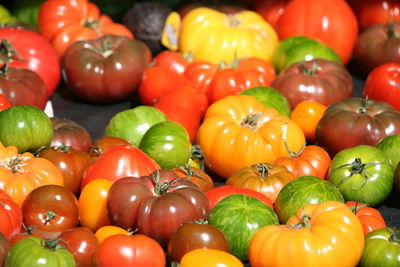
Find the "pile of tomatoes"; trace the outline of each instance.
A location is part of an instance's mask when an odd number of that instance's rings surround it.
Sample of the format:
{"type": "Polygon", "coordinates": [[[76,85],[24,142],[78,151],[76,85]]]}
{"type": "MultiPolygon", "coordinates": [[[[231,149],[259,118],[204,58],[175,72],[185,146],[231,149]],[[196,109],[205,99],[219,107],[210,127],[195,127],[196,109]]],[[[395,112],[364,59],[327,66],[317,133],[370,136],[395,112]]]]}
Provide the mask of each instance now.
{"type": "Polygon", "coordinates": [[[386,200],[400,191],[400,4],[393,0],[244,0],[227,3],[219,1],[212,7],[206,3],[168,2],[174,8],[157,37],[164,50],[154,53],[146,42],[136,37],[131,28],[105,12],[99,0],[37,0],[30,9],[18,0],[14,6],[0,7],[0,48],[0,267],[53,266],[107,267],[124,266],[240,267],[293,266],[398,266],[400,257],[399,232],[385,222],[379,209],[386,200]],[[58,107],[59,101],[53,101],[54,118],[49,110],[53,99],[65,98],[95,108],[96,125],[104,125],[100,132],[92,133],[83,113],[77,120],[56,117],[59,110],[67,111],[62,115],[68,117],[68,106],[58,107]],[[132,107],[115,112],[107,122],[103,116],[107,109],[122,102],[133,103],[132,107]],[[354,76],[364,81],[361,88],[355,88],[354,76]]]}

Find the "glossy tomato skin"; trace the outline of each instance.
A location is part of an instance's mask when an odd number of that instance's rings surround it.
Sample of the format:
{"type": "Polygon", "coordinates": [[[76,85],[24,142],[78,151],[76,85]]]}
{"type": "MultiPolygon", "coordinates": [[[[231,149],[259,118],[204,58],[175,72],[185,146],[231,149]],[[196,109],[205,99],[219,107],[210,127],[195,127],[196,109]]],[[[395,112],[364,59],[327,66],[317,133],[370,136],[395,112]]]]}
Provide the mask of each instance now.
{"type": "Polygon", "coordinates": [[[115,145],[100,156],[96,161],[91,163],[86,169],[83,176],[81,186],[81,190],[91,181],[98,178],[103,178],[111,181],[115,181],[121,178],[129,176],[132,177],[138,177],[150,174],[151,172],[160,168],[158,164],[141,150],[131,145],[115,145]]]}
{"type": "Polygon", "coordinates": [[[181,258],[188,252],[194,249],[201,248],[213,249],[217,249],[222,251],[229,252],[229,245],[224,234],[220,230],[214,226],[210,224],[202,222],[187,222],[180,226],[174,233],[169,240],[167,249],[168,255],[170,261],[180,262],[181,258]]]}
{"type": "Polygon", "coordinates": [[[28,237],[18,242],[12,246],[6,259],[5,264],[6,267],[19,266],[19,267],[40,266],[44,262],[50,266],[59,267],[74,267],[76,266],[74,258],[72,254],[67,250],[63,248],[56,247],[53,239],[53,243],[44,240],[38,237],[28,237]]]}
{"type": "Polygon", "coordinates": [[[56,117],[50,118],[54,129],[54,135],[50,146],[56,146],[62,144],[69,146],[75,149],[84,151],[88,153],[91,142],[91,138],[90,134],[86,128],[80,124],[74,121],[67,119],[63,119],[56,117]]]}
{"type": "Polygon", "coordinates": [[[180,74],[184,73],[188,65],[191,63],[192,59],[190,55],[190,53],[184,54],[181,53],[176,51],[167,50],[163,51],[162,51],[155,56],[152,63],[153,66],[162,66],[167,68],[180,74]]]}
{"type": "Polygon", "coordinates": [[[60,64],[58,57],[54,49],[43,36],[35,32],[23,29],[9,28],[0,28],[0,39],[4,38],[9,41],[18,54],[15,59],[11,61],[10,66],[11,68],[28,69],[36,73],[43,81],[46,87],[47,94],[47,98],[50,98],[53,93],[57,88],[61,77],[60,64]]]}
{"type": "Polygon", "coordinates": [[[52,162],[58,169],[62,172],[64,180],[64,187],[71,191],[74,195],[78,195],[83,174],[86,168],[90,162],[90,157],[88,153],[84,151],[74,149],[68,146],[62,145],[57,146],[45,148],[39,152],[38,157],[45,158],[52,162]]]}
{"type": "Polygon", "coordinates": [[[69,190],[62,186],[54,185],[47,185],[36,188],[28,194],[22,206],[24,224],[28,226],[35,226],[34,231],[41,234],[44,238],[53,238],[59,235],[63,231],[76,226],[78,224],[79,220],[78,202],[76,198],[69,190]]]}
{"type": "Polygon", "coordinates": [[[367,1],[361,0],[350,0],[348,1],[353,9],[356,16],[358,20],[360,29],[362,31],[369,27],[376,24],[385,24],[397,21],[400,22],[400,3],[395,0],[371,0],[367,1]]]}
{"type": "Polygon", "coordinates": [[[4,95],[7,98],[11,105],[31,105],[43,110],[44,110],[48,99],[48,94],[46,86],[41,78],[35,73],[27,69],[23,69],[9,68],[4,74],[0,75],[0,94],[4,95]]]}
{"type": "Polygon", "coordinates": [[[394,181],[394,169],[384,152],[373,146],[367,145],[359,145],[354,147],[343,149],[333,157],[332,162],[327,175],[329,181],[333,184],[338,187],[343,196],[346,201],[357,201],[365,203],[372,207],[376,207],[382,203],[390,194],[392,190],[394,181]]]}
{"type": "Polygon", "coordinates": [[[118,267],[122,266],[153,267],[166,267],[166,257],[162,248],[159,243],[150,237],[140,234],[136,234],[132,236],[120,235],[109,236],[98,247],[97,251],[95,252],[92,267],[118,267]]]}
{"type": "Polygon", "coordinates": [[[388,103],[397,109],[396,110],[400,112],[400,63],[391,62],[380,65],[370,72],[365,83],[362,94],[362,98],[367,98],[378,101],[383,101],[388,103]]]}
{"type": "Polygon", "coordinates": [[[340,101],[352,96],[354,91],[351,74],[340,64],[333,61],[320,59],[314,59],[306,62],[298,62],[291,65],[278,75],[276,79],[271,83],[271,87],[279,91],[286,96],[293,110],[300,102],[307,100],[313,100],[324,105],[329,105],[340,101]]]}
{"type": "Polygon", "coordinates": [[[211,208],[211,209],[220,201],[226,197],[233,194],[242,194],[254,197],[261,201],[265,204],[271,208],[273,208],[273,205],[271,199],[270,199],[265,195],[260,192],[255,191],[255,190],[237,186],[233,186],[223,185],[214,188],[207,192],[206,194],[210,202],[211,208]]]}
{"type": "Polygon", "coordinates": [[[285,8],[285,12],[280,17],[277,24],[277,32],[281,40],[291,36],[299,35],[306,36],[319,40],[333,48],[338,54],[344,64],[347,64],[352,54],[354,45],[357,39],[358,33],[358,25],[356,17],[348,3],[342,0],[296,0],[288,3],[285,8]]]}
{"type": "Polygon", "coordinates": [[[133,93],[139,85],[144,70],[150,62],[152,57],[150,50],[145,44],[137,40],[132,40],[128,37],[111,35],[107,35],[97,39],[77,42],[71,45],[66,52],[63,59],[63,76],[69,88],[77,95],[83,99],[91,102],[100,103],[106,103],[119,101],[125,99],[133,93]]]}
{"type": "Polygon", "coordinates": [[[209,202],[205,194],[194,184],[188,180],[180,178],[171,170],[160,170],[152,173],[151,175],[138,178],[129,177],[123,178],[114,183],[110,190],[107,200],[107,211],[110,219],[113,224],[128,229],[133,229],[137,228],[138,232],[149,236],[157,240],[165,248],[169,239],[180,224],[190,221],[201,219],[209,213],[209,202]]]}
{"type": "Polygon", "coordinates": [[[391,227],[385,227],[371,232],[365,236],[365,247],[360,263],[360,267],[375,266],[395,266],[398,262],[398,258],[400,254],[400,248],[397,241],[399,232],[395,229],[391,227]]]}
{"type": "Polygon", "coordinates": [[[385,63],[395,62],[400,63],[400,21],[389,25],[385,24],[380,24],[374,25],[364,31],[360,34],[354,49],[354,58],[357,65],[363,72],[367,74],[371,72],[372,70],[385,63]]]}
{"type": "Polygon", "coordinates": [[[11,107],[11,105],[7,98],[2,94],[0,94],[0,111],[5,109],[9,107],[11,107]]]}
{"type": "Polygon", "coordinates": [[[41,35],[47,39],[54,48],[60,59],[70,45],[77,41],[84,40],[92,40],[105,35],[110,34],[124,36],[132,39],[134,38],[130,30],[121,24],[114,23],[110,17],[106,15],[102,15],[98,6],[87,0],[58,0],[54,1],[46,1],[40,6],[38,20],[38,24],[41,35]]]}
{"type": "Polygon", "coordinates": [[[58,237],[60,240],[60,244],[65,246],[66,248],[74,257],[77,267],[91,267],[91,259],[99,244],[97,238],[93,232],[87,228],[83,227],[74,227],[64,230],[58,237]]]}
{"type": "Polygon", "coordinates": [[[105,152],[110,148],[115,145],[130,145],[130,143],[126,140],[122,138],[111,136],[103,136],[94,140],[91,144],[89,150],[89,154],[91,158],[91,162],[95,161],[96,160],[105,152]]]}
{"type": "Polygon", "coordinates": [[[211,249],[200,248],[189,251],[185,254],[180,261],[180,265],[183,267],[202,267],[206,264],[208,266],[234,267],[244,267],[243,263],[236,257],[230,253],[225,252],[217,249],[211,249]]]}
{"type": "Polygon", "coordinates": [[[353,147],[361,144],[374,146],[383,138],[387,136],[400,133],[400,114],[391,106],[385,102],[368,100],[357,97],[351,97],[328,107],[318,124],[316,135],[316,143],[327,151],[332,157],[343,149],[353,147]]]}
{"type": "Polygon", "coordinates": [[[0,191],[0,221],[2,222],[0,225],[0,231],[7,239],[11,239],[14,236],[20,232],[22,225],[22,219],[23,215],[22,212],[21,207],[16,204],[4,191],[0,191]]]}
{"type": "Polygon", "coordinates": [[[358,219],[359,218],[363,228],[364,234],[365,235],[369,234],[368,233],[378,229],[384,228],[386,227],[386,223],[384,219],[378,209],[373,208],[363,203],[359,203],[354,201],[347,201],[345,204],[349,207],[352,212],[357,215],[358,219]]]}

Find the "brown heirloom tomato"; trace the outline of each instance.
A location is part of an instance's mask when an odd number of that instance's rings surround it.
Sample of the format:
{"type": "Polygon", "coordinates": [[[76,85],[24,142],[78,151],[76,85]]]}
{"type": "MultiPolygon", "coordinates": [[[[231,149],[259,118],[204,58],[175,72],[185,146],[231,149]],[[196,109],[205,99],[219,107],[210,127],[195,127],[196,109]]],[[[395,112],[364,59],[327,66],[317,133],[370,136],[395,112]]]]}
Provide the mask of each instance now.
{"type": "Polygon", "coordinates": [[[66,119],[62,119],[57,117],[52,117],[51,120],[54,130],[54,135],[50,146],[57,146],[61,144],[72,147],[72,148],[84,151],[88,153],[91,142],[91,137],[89,133],[86,128],[74,121],[66,119]]]}
{"type": "Polygon", "coordinates": [[[35,189],[28,194],[22,206],[23,220],[25,225],[34,227],[33,231],[42,235],[42,237],[49,238],[53,238],[59,235],[64,230],[74,227],[78,224],[79,220],[78,202],[75,196],[68,190],[64,187],[56,185],[45,185],[35,189]]]}
{"type": "Polygon", "coordinates": [[[285,71],[278,75],[276,79],[271,83],[271,87],[279,91],[286,96],[293,110],[300,102],[307,100],[312,100],[324,105],[329,105],[340,101],[352,96],[354,91],[351,74],[346,70],[344,66],[333,61],[318,59],[314,59],[309,61],[295,63],[289,66],[285,71]]]}
{"type": "Polygon", "coordinates": [[[400,114],[390,105],[385,102],[375,101],[356,97],[352,97],[330,106],[328,108],[319,122],[317,128],[316,140],[317,144],[324,148],[331,156],[346,148],[354,147],[360,145],[366,145],[375,146],[379,140],[387,136],[395,134],[400,134],[400,114]]]}
{"type": "Polygon", "coordinates": [[[73,44],[69,47],[64,56],[63,63],[63,76],[69,88],[77,95],[85,100],[97,103],[108,103],[123,100],[130,96],[138,88],[144,70],[150,62],[152,57],[151,53],[148,47],[140,41],[121,36],[107,35],[97,39],[88,41],[80,41],[73,44]]]}
{"type": "Polygon", "coordinates": [[[258,163],[238,169],[229,176],[226,182],[227,185],[243,187],[246,188],[251,189],[264,194],[273,202],[274,202],[280,191],[285,185],[296,178],[285,166],[276,164],[258,163]]]}
{"type": "Polygon", "coordinates": [[[64,187],[71,191],[74,195],[78,195],[83,174],[86,168],[90,162],[90,157],[88,153],[81,150],[77,150],[62,144],[57,146],[48,148],[41,150],[38,156],[42,158],[45,158],[52,162],[62,173],[64,178],[64,187]]]}
{"type": "Polygon", "coordinates": [[[206,195],[194,184],[188,180],[180,178],[171,170],[162,169],[154,172],[148,176],[143,176],[139,178],[129,177],[123,178],[115,182],[112,186],[108,194],[107,203],[107,212],[112,224],[128,229],[137,229],[138,232],[149,236],[157,240],[162,246],[166,246],[170,237],[181,224],[190,221],[198,220],[207,216],[210,209],[210,203],[206,195]]]}
{"type": "Polygon", "coordinates": [[[395,23],[381,24],[374,25],[368,28],[359,35],[354,51],[354,57],[358,67],[366,73],[368,73],[380,65],[390,62],[400,62],[400,22],[395,23]]]}

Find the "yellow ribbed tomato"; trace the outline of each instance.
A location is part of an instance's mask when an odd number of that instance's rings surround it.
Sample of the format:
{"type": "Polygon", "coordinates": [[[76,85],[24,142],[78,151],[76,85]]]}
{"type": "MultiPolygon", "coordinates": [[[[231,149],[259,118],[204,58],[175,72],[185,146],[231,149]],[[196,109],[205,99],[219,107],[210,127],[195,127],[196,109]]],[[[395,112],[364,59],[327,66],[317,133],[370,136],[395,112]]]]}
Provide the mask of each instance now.
{"type": "Polygon", "coordinates": [[[0,189],[7,193],[13,200],[16,203],[21,207],[23,202],[28,194],[34,189],[40,186],[51,184],[63,186],[64,184],[64,179],[60,170],[49,160],[42,158],[36,158],[32,153],[28,152],[19,155],[17,147],[9,146],[5,147],[0,142],[0,189]]]}
{"type": "Polygon", "coordinates": [[[221,250],[204,248],[200,248],[189,251],[182,258],[180,262],[180,267],[244,267],[243,263],[237,258],[233,255],[227,252],[221,250]]]}
{"type": "Polygon", "coordinates": [[[194,56],[194,61],[205,60],[219,64],[222,60],[230,64],[235,58],[256,57],[269,61],[278,43],[278,36],[274,29],[258,13],[248,10],[243,11],[233,14],[228,14],[205,7],[200,7],[192,10],[184,16],[182,21],[179,39],[179,48],[182,53],[189,52],[194,56]]]}
{"type": "Polygon", "coordinates": [[[288,156],[288,151],[299,151],[305,142],[305,137],[301,127],[287,117],[283,116],[276,110],[272,108],[266,108],[263,104],[259,103],[255,97],[246,95],[235,95],[233,96],[228,96],[212,104],[208,109],[205,115],[204,120],[199,129],[197,135],[197,143],[202,148],[207,167],[217,174],[226,179],[236,170],[243,167],[262,162],[270,162],[281,156],[288,156]],[[285,142],[290,149],[286,149],[285,142]]]}
{"type": "Polygon", "coordinates": [[[252,267],[267,267],[271,266],[278,267],[313,267],[317,266],[332,267],[352,267],[356,266],[360,259],[364,248],[364,237],[362,225],[357,217],[345,204],[335,201],[328,201],[320,204],[312,204],[306,205],[298,210],[297,215],[290,218],[286,225],[272,225],[266,226],[257,231],[251,240],[249,248],[249,260],[252,267]]]}

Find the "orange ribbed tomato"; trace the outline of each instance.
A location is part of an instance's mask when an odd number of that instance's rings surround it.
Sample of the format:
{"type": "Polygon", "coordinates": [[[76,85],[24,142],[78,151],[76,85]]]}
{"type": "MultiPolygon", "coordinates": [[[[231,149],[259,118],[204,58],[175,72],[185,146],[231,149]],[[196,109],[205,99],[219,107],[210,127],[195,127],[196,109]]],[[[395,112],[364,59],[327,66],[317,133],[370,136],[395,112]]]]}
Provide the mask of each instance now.
{"type": "Polygon", "coordinates": [[[272,108],[266,108],[263,104],[259,103],[255,97],[246,95],[235,95],[233,96],[228,96],[216,102],[209,107],[205,115],[204,120],[199,129],[197,135],[197,144],[199,144],[203,151],[207,167],[217,174],[226,179],[230,175],[236,170],[243,167],[262,162],[270,162],[281,156],[289,156],[284,140],[286,140],[287,145],[291,151],[299,151],[305,142],[305,137],[303,132],[298,125],[287,117],[280,115],[278,111],[272,108]]]}
{"type": "Polygon", "coordinates": [[[249,248],[249,260],[252,267],[267,267],[271,266],[278,267],[312,267],[316,266],[333,267],[351,267],[356,266],[360,259],[364,248],[364,237],[362,225],[356,215],[352,213],[346,205],[340,202],[334,201],[327,201],[320,204],[312,204],[306,205],[299,209],[296,216],[292,216],[288,221],[286,225],[272,225],[266,226],[257,231],[251,240],[249,248]]]}
{"type": "Polygon", "coordinates": [[[26,152],[22,154],[18,154],[18,149],[14,146],[10,146],[4,147],[0,142],[0,189],[9,195],[13,200],[17,204],[21,207],[23,202],[28,194],[34,189],[44,185],[51,184],[63,186],[64,184],[64,179],[61,172],[53,163],[46,159],[42,158],[36,158],[31,152],[26,152]]]}
{"type": "Polygon", "coordinates": [[[232,173],[228,178],[226,182],[226,185],[238,186],[254,190],[262,193],[268,197],[273,203],[283,187],[285,185],[296,178],[294,174],[288,170],[285,166],[276,164],[262,163],[258,163],[252,165],[241,168],[232,173]]]}

